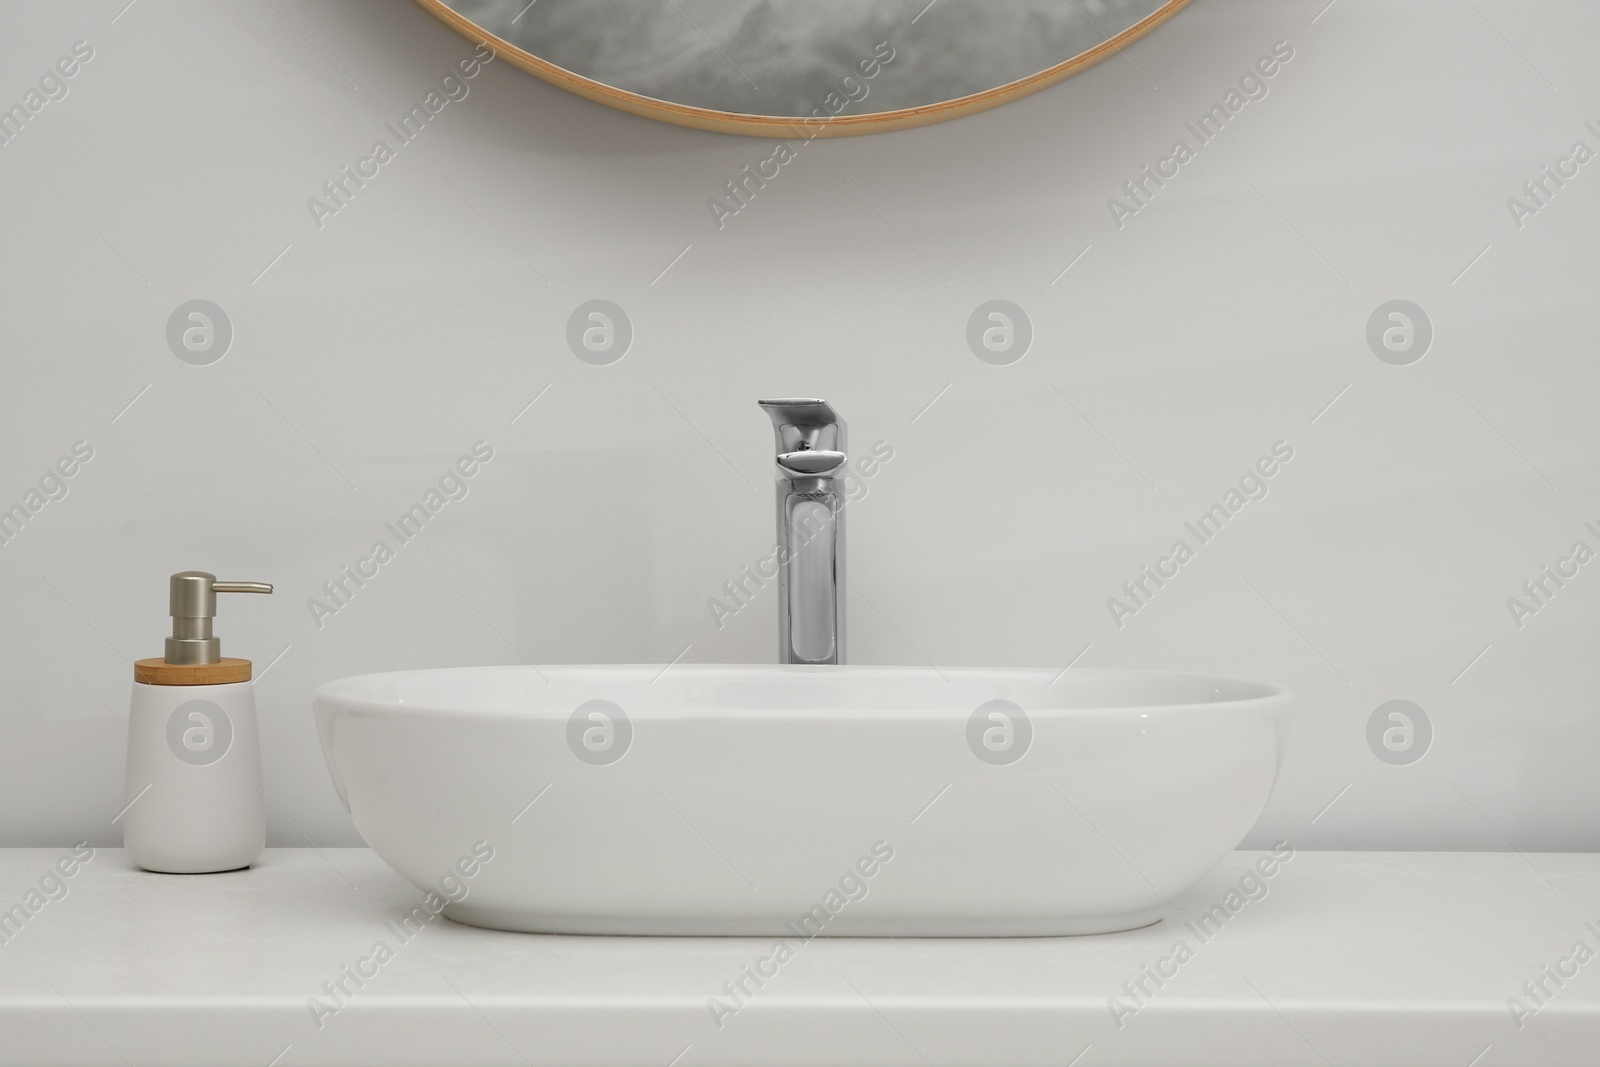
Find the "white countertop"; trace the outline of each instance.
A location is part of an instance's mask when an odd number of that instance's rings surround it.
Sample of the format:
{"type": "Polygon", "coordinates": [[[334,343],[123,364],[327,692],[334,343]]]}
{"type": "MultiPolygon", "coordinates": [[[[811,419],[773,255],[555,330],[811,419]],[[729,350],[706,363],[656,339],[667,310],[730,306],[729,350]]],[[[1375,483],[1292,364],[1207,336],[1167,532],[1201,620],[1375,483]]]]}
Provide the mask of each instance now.
{"type": "MultiPolygon", "coordinates": [[[[211,876],[160,876],[134,870],[120,850],[101,849],[30,916],[0,947],[0,1065],[232,1064],[535,1065],[956,1067],[1160,1065],[1554,1065],[1600,1063],[1600,960],[1570,961],[1576,941],[1600,953],[1600,854],[1298,853],[1204,942],[1187,924],[1221,901],[1257,855],[1237,852],[1175,904],[1164,921],[1136,932],[1072,938],[968,940],[818,940],[796,944],[796,955],[717,1028],[707,1002],[770,950],[771,940],[561,937],[491,932],[436,919],[403,942],[391,927],[423,897],[366,849],[270,849],[252,870],[211,876]],[[337,1012],[315,1019],[307,1002],[382,941],[394,952],[337,1012]],[[1141,1007],[1122,991],[1182,940],[1193,952],[1141,1007]],[[1548,966],[1577,971],[1539,1005],[1520,988],[1548,966]],[[1513,996],[1536,1009],[1516,1024],[1506,1001],[1513,996]],[[1115,1022],[1107,1000],[1120,993],[1131,1012],[1115,1022]]],[[[65,849],[0,849],[0,910],[23,903],[65,849]]]]}

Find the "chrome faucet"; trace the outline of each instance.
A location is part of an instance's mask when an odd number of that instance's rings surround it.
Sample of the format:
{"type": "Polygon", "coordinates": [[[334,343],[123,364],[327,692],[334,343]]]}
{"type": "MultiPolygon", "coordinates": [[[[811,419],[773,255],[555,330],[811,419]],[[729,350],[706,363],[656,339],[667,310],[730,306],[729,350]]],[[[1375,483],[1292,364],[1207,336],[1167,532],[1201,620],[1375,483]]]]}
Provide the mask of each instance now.
{"type": "Polygon", "coordinates": [[[758,402],[773,421],[776,437],[776,482],[779,589],[779,663],[838,664],[845,663],[845,545],[843,508],[846,501],[844,479],[847,473],[846,425],[825,401],[817,399],[771,399],[758,402]]]}

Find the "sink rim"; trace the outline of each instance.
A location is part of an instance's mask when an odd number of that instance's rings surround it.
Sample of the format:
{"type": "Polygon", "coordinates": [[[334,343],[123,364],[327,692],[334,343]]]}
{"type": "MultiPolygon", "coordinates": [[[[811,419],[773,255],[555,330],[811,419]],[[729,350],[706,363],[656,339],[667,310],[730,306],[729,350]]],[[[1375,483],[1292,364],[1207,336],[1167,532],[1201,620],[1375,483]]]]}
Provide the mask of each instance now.
{"type": "MultiPolygon", "coordinates": [[[[1134,703],[1030,703],[1024,708],[1030,716],[1110,715],[1281,712],[1294,700],[1294,691],[1279,683],[1225,675],[1123,668],[991,667],[944,668],[867,664],[821,665],[740,663],[642,664],[493,664],[372,672],[329,680],[318,685],[313,700],[320,713],[334,710],[407,715],[452,715],[520,718],[565,718],[572,709],[565,703],[533,708],[523,704],[490,706],[469,693],[455,699],[428,699],[406,704],[402,696],[375,695],[374,687],[411,677],[492,672],[522,675],[537,688],[555,684],[581,682],[634,684],[660,679],[670,672],[676,682],[738,681],[741,674],[768,676],[743,679],[758,682],[780,676],[893,680],[922,683],[1045,684],[1046,691],[1074,676],[1082,682],[1112,683],[1124,679],[1149,685],[1167,682],[1175,687],[1208,684],[1219,694],[1210,699],[1164,699],[1158,694],[1134,703]]],[[[925,701],[912,707],[842,708],[821,704],[770,708],[711,706],[692,707],[629,706],[632,718],[719,717],[747,719],[818,718],[904,718],[966,714],[972,709],[966,703],[925,701]]],[[[1070,686],[1053,693],[1067,699],[1070,686]]]]}

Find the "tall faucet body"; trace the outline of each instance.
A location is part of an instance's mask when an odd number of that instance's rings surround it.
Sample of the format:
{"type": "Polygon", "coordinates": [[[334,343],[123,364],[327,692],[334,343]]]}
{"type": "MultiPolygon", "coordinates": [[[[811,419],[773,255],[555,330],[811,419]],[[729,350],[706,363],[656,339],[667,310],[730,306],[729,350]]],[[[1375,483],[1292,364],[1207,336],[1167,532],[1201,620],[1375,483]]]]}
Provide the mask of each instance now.
{"type": "Polygon", "coordinates": [[[814,399],[774,399],[759,401],[773,422],[776,438],[776,488],[779,577],[779,663],[845,664],[845,478],[848,472],[846,425],[825,401],[814,399]]]}

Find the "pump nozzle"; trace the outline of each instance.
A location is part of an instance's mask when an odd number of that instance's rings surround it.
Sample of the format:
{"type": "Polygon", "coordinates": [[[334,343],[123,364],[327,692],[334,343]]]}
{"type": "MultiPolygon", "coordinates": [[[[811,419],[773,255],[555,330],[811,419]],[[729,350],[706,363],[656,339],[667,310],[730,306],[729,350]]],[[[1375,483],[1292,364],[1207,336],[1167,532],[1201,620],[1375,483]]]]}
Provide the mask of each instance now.
{"type": "Polygon", "coordinates": [[[272,593],[273,587],[269,583],[217,581],[213,574],[197,571],[186,571],[173,574],[170,579],[170,613],[173,620],[172,635],[166,639],[164,660],[168,663],[185,665],[212,664],[221,661],[220,640],[212,632],[212,621],[216,612],[215,594],[221,592],[272,593]]]}

